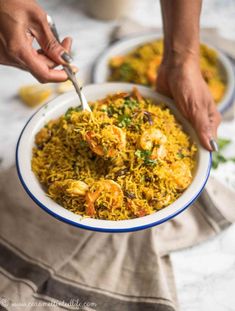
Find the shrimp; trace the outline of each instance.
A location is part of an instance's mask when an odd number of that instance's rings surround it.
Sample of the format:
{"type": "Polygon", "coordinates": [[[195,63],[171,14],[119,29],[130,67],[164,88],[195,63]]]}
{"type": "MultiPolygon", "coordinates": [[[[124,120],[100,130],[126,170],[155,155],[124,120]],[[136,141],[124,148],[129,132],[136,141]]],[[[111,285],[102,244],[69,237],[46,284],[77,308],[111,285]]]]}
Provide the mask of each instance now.
{"type": "Polygon", "coordinates": [[[74,197],[85,196],[86,192],[89,190],[89,186],[84,182],[79,180],[69,179],[65,179],[67,180],[60,181],[56,181],[51,185],[49,189],[49,193],[52,193],[56,195],[60,195],[61,193],[67,195],[71,197],[74,197]]]}
{"type": "Polygon", "coordinates": [[[160,145],[159,147],[154,147],[152,151],[152,153],[150,157],[150,159],[154,160],[157,159],[164,159],[166,157],[167,153],[167,151],[164,145],[160,145]]]}
{"type": "Polygon", "coordinates": [[[86,214],[90,216],[94,216],[96,212],[95,209],[95,204],[99,197],[103,196],[104,200],[110,204],[112,208],[116,208],[121,207],[121,206],[123,202],[123,192],[119,184],[113,181],[114,180],[110,180],[106,179],[108,180],[102,180],[94,183],[91,188],[86,194],[86,203],[87,207],[86,210],[86,214]]]}
{"type": "Polygon", "coordinates": [[[192,180],[192,176],[190,168],[182,161],[175,161],[171,166],[172,173],[171,176],[175,185],[176,188],[180,190],[183,190],[187,188],[191,182],[192,180]]]}
{"type": "Polygon", "coordinates": [[[101,129],[101,133],[97,133],[90,131],[86,132],[85,138],[89,145],[91,150],[95,153],[100,156],[113,157],[117,155],[119,151],[121,151],[125,148],[126,142],[126,137],[124,131],[116,126],[112,125],[107,125],[105,128],[101,129]]]}
{"type": "Polygon", "coordinates": [[[88,190],[89,188],[89,187],[85,182],[77,180],[69,180],[69,182],[67,184],[67,188],[66,190],[67,194],[68,194],[73,197],[76,196],[84,196],[88,190]]]}
{"type": "Polygon", "coordinates": [[[143,217],[143,216],[147,215],[147,207],[143,200],[133,199],[132,200],[128,199],[126,204],[128,208],[128,209],[132,210],[135,216],[139,217],[143,217]]]}
{"type": "Polygon", "coordinates": [[[162,58],[161,56],[156,56],[149,64],[147,71],[147,77],[150,83],[154,86],[156,82],[157,76],[157,69],[159,66],[161,62],[162,58]]]}
{"type": "Polygon", "coordinates": [[[140,138],[140,146],[142,149],[152,151],[152,153],[150,157],[152,159],[163,158],[166,156],[167,152],[165,146],[166,141],[167,143],[167,138],[159,129],[151,128],[143,132],[140,138]]]}
{"type": "Polygon", "coordinates": [[[132,92],[132,96],[133,96],[139,101],[143,100],[143,98],[139,91],[136,87],[134,87],[132,92]]]}

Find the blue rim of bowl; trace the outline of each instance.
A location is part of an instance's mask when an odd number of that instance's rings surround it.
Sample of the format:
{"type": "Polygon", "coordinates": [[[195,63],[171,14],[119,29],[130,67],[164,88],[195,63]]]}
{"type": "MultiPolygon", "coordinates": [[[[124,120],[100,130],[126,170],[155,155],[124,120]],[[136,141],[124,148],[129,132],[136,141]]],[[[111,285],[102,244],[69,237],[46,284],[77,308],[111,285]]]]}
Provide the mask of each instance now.
{"type": "MultiPolygon", "coordinates": [[[[99,54],[94,63],[91,70],[91,79],[92,83],[97,83],[95,80],[96,71],[100,61],[102,59],[109,49],[119,45],[121,43],[126,42],[137,37],[144,37],[148,35],[150,36],[156,34],[153,32],[149,32],[147,33],[131,34],[123,38],[113,42],[110,46],[106,48],[99,54]]],[[[235,99],[235,84],[233,87],[233,91],[225,104],[219,109],[219,106],[218,109],[221,114],[222,114],[226,112],[233,104],[235,99]]],[[[234,66],[228,54],[221,49],[217,47],[210,45],[214,49],[220,50],[219,51],[226,59],[231,65],[233,69],[233,75],[235,79],[235,63],[234,66]]],[[[162,35],[156,35],[156,38],[159,37],[159,39],[162,38],[162,35]]],[[[103,81],[102,83],[109,82],[107,81],[103,81]]],[[[117,82],[124,82],[122,81],[114,81],[117,82]]],[[[209,45],[211,44],[209,44],[205,42],[205,44],[209,45]]],[[[140,85],[144,86],[145,85],[139,84],[140,85]]]]}
{"type": "Polygon", "coordinates": [[[58,220],[59,220],[73,226],[91,231],[101,232],[114,233],[118,233],[131,232],[138,231],[150,228],[161,224],[175,217],[192,205],[195,200],[199,197],[205,186],[209,177],[212,163],[212,152],[210,152],[210,157],[205,180],[197,194],[188,202],[184,206],[174,213],[169,216],[165,217],[160,220],[146,225],[121,229],[99,228],[100,227],[87,226],[77,222],[72,221],[57,214],[53,212],[38,200],[29,189],[26,184],[21,174],[20,169],[18,157],[18,152],[21,138],[27,126],[36,113],[46,105],[41,106],[29,119],[23,128],[17,142],[16,148],[16,152],[15,156],[17,173],[20,181],[24,189],[31,199],[41,208],[46,212],[58,220]]]}

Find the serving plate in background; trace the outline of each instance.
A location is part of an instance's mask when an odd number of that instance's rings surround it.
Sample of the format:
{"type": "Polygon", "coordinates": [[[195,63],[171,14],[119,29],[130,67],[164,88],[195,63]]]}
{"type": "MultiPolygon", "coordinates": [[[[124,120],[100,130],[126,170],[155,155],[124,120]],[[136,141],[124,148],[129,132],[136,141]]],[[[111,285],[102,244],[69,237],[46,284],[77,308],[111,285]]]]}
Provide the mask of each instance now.
{"type": "MultiPolygon", "coordinates": [[[[153,33],[147,33],[142,35],[136,36],[131,36],[121,40],[115,43],[105,50],[100,56],[97,60],[94,66],[93,71],[93,83],[102,83],[107,82],[110,72],[108,64],[110,59],[115,56],[124,55],[129,52],[141,45],[156,40],[161,39],[162,37],[153,33]]],[[[210,48],[214,49],[217,54],[220,71],[223,77],[226,84],[226,89],[225,93],[223,97],[217,105],[218,109],[221,113],[225,112],[233,103],[235,98],[235,80],[233,66],[231,62],[227,56],[222,52],[218,49],[210,44],[203,42],[205,44],[210,48]]]]}
{"type": "MultiPolygon", "coordinates": [[[[183,118],[171,100],[146,87],[138,86],[140,93],[144,96],[152,99],[157,102],[164,102],[170,109],[176,117],[178,121],[182,123],[185,130],[196,144],[198,148],[196,162],[196,166],[192,183],[176,201],[167,207],[157,212],[150,215],[134,219],[114,221],[89,218],[84,218],[64,208],[48,197],[45,191],[34,174],[31,169],[32,150],[36,133],[49,121],[57,118],[66,112],[68,108],[78,106],[78,100],[75,92],[70,92],[56,98],[39,109],[30,119],[23,129],[18,141],[16,151],[16,163],[19,178],[25,190],[37,205],[56,218],[70,224],[81,228],[98,231],[109,232],[125,232],[139,230],[160,224],[176,216],[192,204],[198,196],[204,187],[209,176],[211,165],[211,153],[204,149],[200,144],[196,134],[189,123],[183,118]]],[[[126,83],[106,83],[86,86],[83,90],[84,94],[89,101],[92,101],[103,98],[109,94],[121,91],[128,92],[132,91],[134,85],[126,83]]]]}

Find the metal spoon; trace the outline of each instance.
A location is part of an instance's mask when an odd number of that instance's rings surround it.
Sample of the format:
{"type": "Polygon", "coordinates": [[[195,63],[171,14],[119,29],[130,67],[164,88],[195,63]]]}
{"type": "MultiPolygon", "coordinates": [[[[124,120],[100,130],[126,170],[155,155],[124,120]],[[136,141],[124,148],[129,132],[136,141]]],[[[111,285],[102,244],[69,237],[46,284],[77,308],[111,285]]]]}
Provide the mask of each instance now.
{"type": "MultiPolygon", "coordinates": [[[[67,64],[62,66],[68,76],[69,79],[72,83],[79,97],[81,103],[82,109],[82,110],[86,110],[90,112],[91,112],[91,110],[85,97],[81,90],[81,88],[79,85],[75,75],[70,64],[67,64]]],[[[55,24],[51,16],[47,15],[47,20],[52,32],[54,35],[57,41],[60,43],[60,41],[57,29],[55,24]]]]}

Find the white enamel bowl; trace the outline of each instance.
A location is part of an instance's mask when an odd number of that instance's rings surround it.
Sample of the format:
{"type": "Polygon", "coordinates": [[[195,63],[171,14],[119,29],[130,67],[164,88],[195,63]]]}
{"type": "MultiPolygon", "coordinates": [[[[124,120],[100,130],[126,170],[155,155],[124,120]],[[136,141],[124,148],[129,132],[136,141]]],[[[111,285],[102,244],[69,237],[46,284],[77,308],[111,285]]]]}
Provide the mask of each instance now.
{"type": "MultiPolygon", "coordinates": [[[[139,230],[160,224],[174,217],[191,205],[201,192],[205,185],[209,175],[211,164],[211,154],[200,146],[198,139],[194,131],[187,121],[181,116],[171,100],[158,94],[150,89],[145,87],[139,86],[138,88],[143,96],[151,98],[156,101],[162,101],[166,103],[177,118],[181,122],[193,141],[195,141],[198,147],[197,160],[197,165],[192,183],[186,191],[174,203],[163,209],[151,215],[129,220],[114,221],[100,220],[89,218],[80,219],[81,217],[67,210],[48,197],[38,181],[31,168],[32,149],[34,145],[34,138],[36,134],[48,121],[56,118],[65,113],[69,107],[74,107],[78,105],[77,95],[73,92],[62,95],[53,100],[39,109],[31,118],[25,126],[19,138],[16,151],[16,160],[18,175],[23,186],[30,197],[43,209],[54,217],[67,223],[81,228],[98,231],[115,232],[123,232],[139,230]]],[[[132,91],[133,84],[119,83],[107,83],[105,84],[85,86],[83,90],[84,94],[89,101],[100,99],[111,93],[122,91],[132,91]]]]}
{"type": "MultiPolygon", "coordinates": [[[[98,59],[93,69],[93,83],[102,83],[107,82],[110,73],[108,64],[110,59],[115,56],[119,55],[123,55],[131,51],[140,45],[162,38],[154,33],[147,33],[147,34],[131,37],[126,38],[115,43],[105,50],[98,59]]],[[[235,98],[235,82],[233,66],[231,62],[227,56],[222,52],[213,46],[205,42],[204,42],[207,46],[215,50],[217,54],[220,71],[226,84],[226,90],[224,95],[222,99],[218,104],[218,110],[222,113],[226,111],[233,103],[235,98]]]]}

